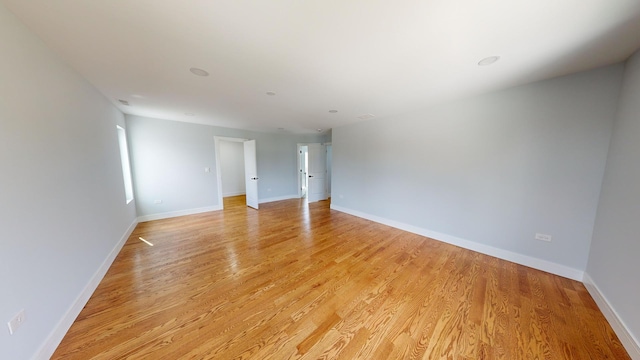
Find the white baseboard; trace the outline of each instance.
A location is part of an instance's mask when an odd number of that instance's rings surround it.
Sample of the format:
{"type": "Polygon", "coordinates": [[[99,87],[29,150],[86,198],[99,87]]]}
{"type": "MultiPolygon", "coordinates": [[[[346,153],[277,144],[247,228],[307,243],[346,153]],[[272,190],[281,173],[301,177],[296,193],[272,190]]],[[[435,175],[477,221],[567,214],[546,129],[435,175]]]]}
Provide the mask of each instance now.
{"type": "Polygon", "coordinates": [[[278,201],[293,199],[296,199],[300,197],[297,195],[286,195],[288,196],[273,197],[271,198],[259,199],[259,203],[266,203],[278,201]]]}
{"type": "Polygon", "coordinates": [[[52,332],[48,336],[44,343],[37,351],[32,359],[37,360],[41,360],[49,359],[53,354],[79,314],[87,303],[94,292],[104,277],[113,262],[126,242],[138,223],[138,221],[134,220],[121,238],[91,278],[89,282],[78,296],[72,305],[57,324],[52,332]]]}
{"type": "MultiPolygon", "coordinates": [[[[218,211],[223,209],[223,207],[218,205],[214,206],[191,209],[161,213],[146,215],[138,217],[138,222],[144,222],[177,217],[196,214],[213,211],[218,211]]],[[[285,196],[262,199],[259,200],[259,203],[266,203],[271,202],[291,199],[299,197],[296,195],[289,195],[285,196]]]]}
{"type": "Polygon", "coordinates": [[[223,197],[228,197],[235,196],[246,195],[246,192],[244,191],[240,191],[236,192],[228,192],[224,193],[223,191],[223,197]]]}
{"type": "Polygon", "coordinates": [[[138,222],[145,222],[150,221],[170,218],[182,216],[189,215],[197,214],[206,212],[222,210],[222,207],[218,205],[214,206],[198,208],[182,210],[170,212],[161,213],[146,215],[138,217],[138,222]]]}
{"type": "Polygon", "coordinates": [[[633,360],[640,360],[640,341],[634,337],[617,313],[595,283],[588,273],[585,273],[583,283],[591,295],[601,311],[610,324],[612,328],[633,360]]]}
{"type": "Polygon", "coordinates": [[[415,226],[350,209],[331,204],[331,209],[346,213],[369,220],[396,228],[464,248],[512,262],[547,272],[582,282],[584,272],[564,265],[502,249],[438,232],[433,231],[415,226]]]}

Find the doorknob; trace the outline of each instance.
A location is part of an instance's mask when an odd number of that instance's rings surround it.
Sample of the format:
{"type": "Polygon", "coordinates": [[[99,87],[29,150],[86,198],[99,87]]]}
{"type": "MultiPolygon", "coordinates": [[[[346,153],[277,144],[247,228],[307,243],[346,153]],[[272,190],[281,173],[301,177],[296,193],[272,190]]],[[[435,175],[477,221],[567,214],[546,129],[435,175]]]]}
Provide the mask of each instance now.
{"type": "Polygon", "coordinates": [[[258,180],[258,177],[252,177],[251,180],[258,180]]]}
{"type": "Polygon", "coordinates": [[[309,178],[312,178],[313,176],[314,175],[309,175],[309,178]]]}

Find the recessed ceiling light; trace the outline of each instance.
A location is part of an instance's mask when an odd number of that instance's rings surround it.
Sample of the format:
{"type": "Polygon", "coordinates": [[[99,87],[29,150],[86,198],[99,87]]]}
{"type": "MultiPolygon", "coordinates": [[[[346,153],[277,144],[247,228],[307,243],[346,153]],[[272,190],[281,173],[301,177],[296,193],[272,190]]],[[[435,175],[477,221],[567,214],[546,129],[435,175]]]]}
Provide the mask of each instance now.
{"type": "Polygon", "coordinates": [[[317,132],[321,132],[324,130],[319,128],[315,130],[319,131],[317,132]]]}
{"type": "Polygon", "coordinates": [[[193,113],[188,112],[184,114],[187,116],[195,116],[195,114],[193,113]]]}
{"type": "Polygon", "coordinates": [[[493,64],[499,60],[501,58],[498,56],[489,56],[491,57],[487,57],[479,61],[478,64],[480,66],[487,66],[493,64]]]}
{"type": "Polygon", "coordinates": [[[339,111],[337,110],[329,110],[329,113],[336,113],[339,111]]]}
{"type": "Polygon", "coordinates": [[[276,128],[281,131],[285,129],[281,127],[278,127],[280,128],[276,128]]]}
{"type": "Polygon", "coordinates": [[[128,106],[130,105],[128,101],[127,100],[119,99],[118,100],[119,102],[124,105],[128,106]]]}
{"type": "Polygon", "coordinates": [[[192,67],[191,69],[190,67],[190,72],[191,72],[196,75],[201,76],[209,76],[209,73],[206,71],[202,69],[192,67]]]}
{"type": "Polygon", "coordinates": [[[276,94],[276,93],[272,91],[269,91],[265,93],[270,96],[275,96],[276,94]]]}

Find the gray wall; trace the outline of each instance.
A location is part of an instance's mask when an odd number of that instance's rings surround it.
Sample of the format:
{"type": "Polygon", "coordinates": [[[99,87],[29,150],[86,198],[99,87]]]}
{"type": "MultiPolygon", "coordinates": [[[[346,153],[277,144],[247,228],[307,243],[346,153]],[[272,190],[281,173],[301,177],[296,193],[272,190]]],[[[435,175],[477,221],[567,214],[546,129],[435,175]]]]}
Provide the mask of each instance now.
{"type": "Polygon", "coordinates": [[[219,154],[223,196],[232,196],[244,194],[246,193],[245,175],[244,168],[244,148],[243,143],[232,141],[220,141],[219,146],[219,154]]]}
{"type": "Polygon", "coordinates": [[[623,321],[636,340],[640,339],[640,313],[638,306],[640,299],[640,288],[638,280],[640,265],[638,258],[640,254],[640,86],[640,53],[636,53],[626,64],[623,89],[620,100],[617,119],[614,127],[594,230],[587,272],[594,282],[623,321]]]}
{"type": "Polygon", "coordinates": [[[398,222],[558,264],[581,271],[586,267],[596,209],[621,81],[623,66],[618,65],[545,81],[449,103],[399,117],[376,120],[335,128],[332,133],[333,155],[332,205],[398,222]],[[554,239],[550,243],[534,240],[535,233],[551,234],[554,239]]]}
{"type": "Polygon", "coordinates": [[[0,134],[0,283],[0,359],[29,359],[36,353],[76,301],[108,255],[116,246],[136,217],[134,204],[126,205],[117,137],[116,124],[124,125],[124,116],[88,83],[66,65],[9,13],[4,6],[0,5],[0,134]],[[26,323],[12,336],[8,334],[6,322],[22,309],[26,310],[26,323]]]}
{"type": "Polygon", "coordinates": [[[322,141],[322,135],[296,135],[284,133],[264,133],[156,119],[127,115],[126,120],[127,124],[138,215],[143,216],[219,206],[218,201],[214,136],[256,139],[260,200],[297,195],[297,170],[296,159],[297,143],[322,141]],[[212,168],[210,173],[203,172],[206,167],[212,168]],[[154,204],[154,200],[162,200],[162,204],[154,204]]]}

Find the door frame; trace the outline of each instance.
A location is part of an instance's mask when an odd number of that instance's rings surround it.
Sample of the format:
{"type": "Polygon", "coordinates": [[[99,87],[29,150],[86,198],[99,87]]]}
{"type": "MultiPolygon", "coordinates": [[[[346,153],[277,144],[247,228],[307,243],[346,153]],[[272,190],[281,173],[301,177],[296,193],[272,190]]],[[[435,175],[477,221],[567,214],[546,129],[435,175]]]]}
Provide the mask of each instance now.
{"type": "Polygon", "coordinates": [[[330,192],[333,173],[332,174],[333,158],[333,149],[331,141],[326,143],[322,143],[324,144],[327,151],[327,162],[326,169],[327,171],[325,179],[326,182],[325,187],[325,191],[329,199],[331,198],[331,190],[330,192]],[[331,161],[329,165],[329,162],[329,153],[331,153],[331,161]]]}
{"type": "Polygon", "coordinates": [[[218,202],[220,209],[224,209],[222,187],[222,181],[220,161],[220,141],[238,142],[243,143],[251,139],[242,138],[238,138],[218,136],[214,136],[215,154],[216,166],[217,188],[218,198],[218,202]]]}

